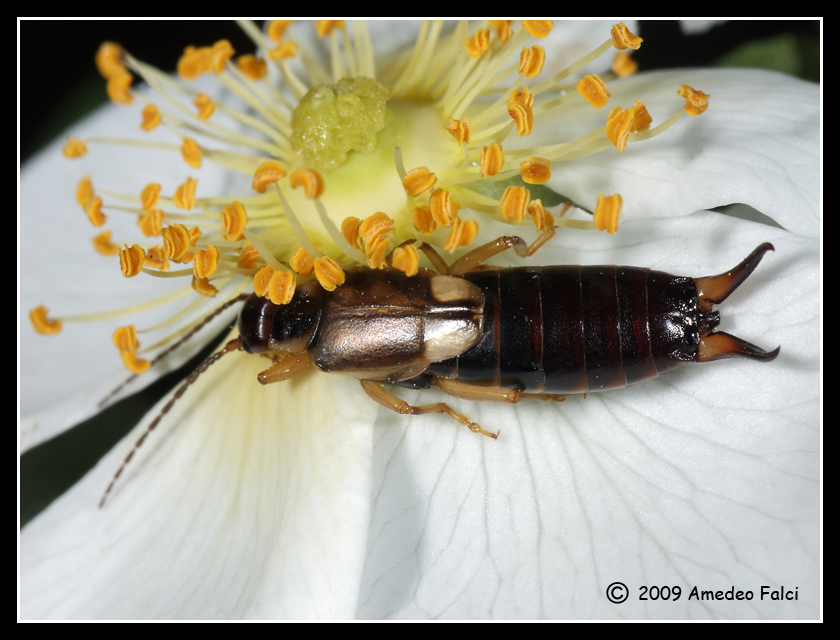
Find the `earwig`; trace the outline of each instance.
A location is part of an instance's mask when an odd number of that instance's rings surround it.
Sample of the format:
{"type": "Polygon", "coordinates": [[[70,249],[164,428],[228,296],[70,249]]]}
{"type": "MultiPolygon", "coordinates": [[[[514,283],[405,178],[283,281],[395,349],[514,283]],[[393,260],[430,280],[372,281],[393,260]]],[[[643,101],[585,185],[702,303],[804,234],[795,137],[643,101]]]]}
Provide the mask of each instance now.
{"type": "Polygon", "coordinates": [[[262,385],[288,380],[313,365],[326,372],[355,376],[371,399],[399,414],[444,413],[476,432],[494,438],[498,437],[444,403],[413,406],[392,394],[382,384],[424,389],[434,386],[453,396],[473,400],[517,403],[527,398],[562,401],[568,395],[622,388],[667,373],[689,362],[708,362],[732,356],[770,362],[779,354],[780,346],[769,352],[717,328],[721,316],[714,308],[743,283],[773,246],[764,242],[734,268],[719,275],[696,278],[677,276],[647,268],[612,266],[564,266],[497,268],[483,265],[491,257],[512,247],[522,257],[533,255],[555,232],[549,228],[530,246],[517,236],[505,236],[475,249],[449,266],[425,242],[419,246],[439,272],[423,270],[410,277],[394,269],[377,270],[360,268],[348,271],[343,285],[328,293],[315,281],[300,284],[289,304],[277,305],[254,294],[246,299],[238,319],[239,337],[205,360],[184,382],[129,453],[103,495],[100,508],[137,449],[199,374],[225,354],[238,350],[271,356],[273,364],[257,376],[262,385]]]}

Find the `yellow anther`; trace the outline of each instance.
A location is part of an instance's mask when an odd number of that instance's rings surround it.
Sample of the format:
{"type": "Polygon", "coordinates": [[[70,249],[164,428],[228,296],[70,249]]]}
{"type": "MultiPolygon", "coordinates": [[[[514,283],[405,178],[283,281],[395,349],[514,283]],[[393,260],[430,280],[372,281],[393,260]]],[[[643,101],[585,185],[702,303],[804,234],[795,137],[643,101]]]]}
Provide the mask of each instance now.
{"type": "Polygon", "coordinates": [[[314,259],[307,253],[303,247],[300,247],[293,255],[290,261],[290,266],[294,271],[303,276],[308,276],[314,271],[314,259]]]}
{"type": "Polygon", "coordinates": [[[197,278],[193,275],[191,286],[196,292],[207,297],[215,297],[219,290],[205,278],[197,278]]]}
{"type": "Polygon", "coordinates": [[[438,226],[433,217],[429,206],[424,205],[413,209],[411,213],[412,222],[415,228],[420,232],[424,234],[429,234],[435,231],[438,227],[438,226]]]}
{"type": "Polygon", "coordinates": [[[273,41],[279,41],[283,36],[288,27],[294,21],[290,20],[270,20],[266,28],[267,36],[273,41]]]}
{"type": "Polygon", "coordinates": [[[262,58],[257,57],[252,54],[246,54],[237,58],[237,65],[241,72],[253,81],[257,81],[267,76],[268,72],[266,61],[262,58]]]}
{"type": "Polygon", "coordinates": [[[314,169],[308,168],[299,168],[294,171],[290,177],[290,186],[293,188],[303,187],[305,195],[308,199],[317,199],[323,194],[324,188],[324,182],[321,173],[314,169]]]}
{"type": "Polygon", "coordinates": [[[211,49],[208,47],[197,48],[193,46],[187,46],[177,64],[177,73],[183,78],[190,81],[195,79],[209,69],[209,65],[211,53],[211,49]]]}
{"type": "Polygon", "coordinates": [[[527,188],[519,186],[509,186],[506,189],[500,201],[500,211],[503,217],[507,220],[512,220],[518,223],[522,220],[527,209],[530,199],[530,193],[527,188]]]}
{"type": "Polygon", "coordinates": [[[528,208],[528,213],[532,216],[537,231],[542,231],[553,226],[554,224],[554,220],[552,215],[542,204],[540,198],[529,203],[528,208]]]}
{"type": "Polygon", "coordinates": [[[611,70],[617,77],[622,78],[634,75],[638,69],[638,63],[633,60],[628,54],[623,51],[618,51],[615,56],[612,63],[611,70]]]}
{"type": "Polygon", "coordinates": [[[149,249],[146,253],[144,264],[144,267],[154,268],[163,271],[169,270],[169,262],[163,246],[156,246],[149,249]]]}
{"type": "Polygon", "coordinates": [[[606,104],[608,99],[611,95],[602,79],[597,75],[588,75],[577,82],[577,89],[580,95],[590,103],[594,108],[601,108],[606,104]]]}
{"type": "Polygon", "coordinates": [[[89,201],[94,197],[94,193],[92,183],[89,178],[85,177],[79,181],[76,192],[76,199],[80,206],[84,209],[89,201]]]}
{"type": "Polygon", "coordinates": [[[64,156],[71,159],[81,157],[87,153],[87,146],[81,139],[77,138],[68,137],[62,152],[64,156]]]}
{"type": "Polygon", "coordinates": [[[235,52],[230,42],[226,38],[216,42],[211,48],[208,66],[210,71],[216,73],[220,73],[224,70],[226,62],[233,56],[235,52]]]}
{"type": "Polygon", "coordinates": [[[212,100],[208,95],[202,93],[197,95],[193,103],[197,108],[199,112],[197,117],[201,120],[207,120],[215,112],[215,105],[212,100]]]}
{"type": "Polygon", "coordinates": [[[465,43],[465,48],[470,58],[474,60],[478,59],[483,53],[489,49],[490,40],[489,29],[480,29],[472,36],[467,39],[465,43]]]}
{"type": "Polygon", "coordinates": [[[95,56],[95,61],[97,68],[102,76],[107,79],[121,72],[127,71],[125,64],[123,62],[123,50],[121,46],[114,42],[103,42],[100,46],[95,56]]]}
{"type": "Polygon", "coordinates": [[[169,225],[160,232],[163,239],[167,257],[175,261],[179,260],[189,251],[190,245],[190,233],[184,225],[181,224],[169,225]]]}
{"type": "Polygon", "coordinates": [[[244,269],[255,269],[259,260],[259,253],[250,242],[246,242],[245,246],[241,250],[240,256],[237,262],[237,266],[244,269]]]}
{"type": "Polygon", "coordinates": [[[525,105],[518,103],[514,103],[508,105],[508,113],[515,123],[517,128],[517,133],[520,137],[528,135],[531,133],[533,125],[533,112],[531,108],[525,105]]]}
{"type": "Polygon", "coordinates": [[[693,117],[702,114],[708,107],[708,102],[710,95],[706,94],[687,85],[682,85],[677,93],[681,97],[685,98],[685,106],[687,114],[693,117]]]}
{"type": "Polygon", "coordinates": [[[597,229],[602,231],[606,230],[610,234],[615,233],[618,229],[618,223],[623,205],[623,199],[618,193],[607,197],[602,193],[598,196],[594,215],[594,219],[597,229]]]}
{"type": "Polygon", "coordinates": [[[341,228],[342,235],[348,242],[352,246],[357,249],[361,248],[363,243],[363,239],[359,230],[362,222],[359,218],[349,216],[342,221],[341,228]]]}
{"type": "Polygon", "coordinates": [[[159,200],[161,188],[160,183],[150,183],[145,186],[141,192],[140,198],[142,209],[149,210],[155,207],[159,200]]]}
{"type": "Polygon", "coordinates": [[[490,27],[496,32],[499,39],[502,43],[506,42],[513,36],[512,24],[512,20],[489,20],[488,22],[490,27]]]}
{"type": "Polygon", "coordinates": [[[530,93],[530,89],[526,86],[521,90],[517,90],[512,92],[508,99],[508,105],[519,104],[532,108],[534,101],[534,95],[530,93]]]}
{"type": "Polygon", "coordinates": [[[190,245],[191,247],[195,247],[199,238],[201,237],[202,231],[197,226],[193,226],[189,231],[190,245]]]}
{"type": "Polygon", "coordinates": [[[258,166],[255,171],[252,183],[252,188],[259,193],[264,193],[270,184],[274,183],[285,177],[287,174],[285,167],[277,161],[266,161],[258,166]]]}
{"type": "Polygon", "coordinates": [[[254,289],[256,294],[260,297],[267,298],[275,304],[279,305],[288,304],[292,299],[296,286],[296,280],[293,274],[287,271],[275,271],[266,265],[258,271],[254,278],[254,289]]]}
{"type": "Polygon", "coordinates": [[[523,181],[529,184],[543,184],[549,180],[551,176],[551,161],[545,158],[539,157],[531,157],[520,163],[520,170],[523,181]]]}
{"type": "Polygon", "coordinates": [[[89,199],[85,206],[85,212],[89,220],[93,226],[98,227],[102,226],[108,218],[101,212],[102,203],[102,199],[98,197],[94,197],[89,199]]]}
{"type": "Polygon", "coordinates": [[[138,245],[136,244],[129,248],[126,244],[119,252],[120,266],[122,274],[127,278],[133,277],[139,274],[143,266],[145,259],[145,251],[138,245]]]}
{"type": "Polygon", "coordinates": [[[450,193],[442,189],[438,189],[431,195],[429,206],[434,221],[437,225],[446,227],[450,226],[457,215],[457,213],[461,206],[459,203],[452,201],[450,193]]]}
{"type": "Polygon", "coordinates": [[[95,250],[102,255],[108,256],[117,254],[119,251],[119,246],[111,242],[111,232],[106,230],[102,232],[92,239],[95,250]]]}
{"type": "Polygon", "coordinates": [[[199,250],[193,253],[193,271],[196,278],[209,278],[217,269],[219,257],[219,251],[217,247],[211,245],[205,250],[199,250]]]}
{"type": "Polygon", "coordinates": [[[197,180],[189,176],[184,184],[177,186],[173,199],[174,203],[178,208],[188,210],[192,209],[195,205],[195,192],[197,184],[197,180]]]}
{"type": "Polygon", "coordinates": [[[138,225],[145,237],[156,237],[160,236],[161,232],[163,216],[163,211],[160,209],[153,209],[146,212],[143,216],[138,219],[138,225]]]}
{"type": "Polygon", "coordinates": [[[395,249],[392,255],[392,267],[403,272],[410,277],[416,275],[419,269],[419,255],[415,246],[411,245],[406,245],[395,249]]]}
{"type": "MultiPolygon", "coordinates": [[[[255,275],[253,281],[254,290],[256,295],[263,298],[268,298],[272,283],[272,279],[279,273],[288,273],[286,272],[277,272],[267,265],[259,270],[255,275]]],[[[274,304],[280,304],[282,303],[276,302],[274,304]]]]}
{"type": "Polygon", "coordinates": [[[489,146],[483,147],[481,152],[479,174],[481,177],[492,176],[498,174],[504,166],[505,160],[502,146],[494,142],[489,146]]]}
{"type": "Polygon", "coordinates": [[[200,147],[194,139],[185,136],[181,148],[182,156],[186,163],[195,168],[200,168],[201,164],[201,157],[202,153],[200,147]]]}
{"type": "Polygon", "coordinates": [[[120,353],[125,367],[133,374],[139,374],[145,372],[150,366],[150,361],[143,359],[137,357],[135,353],[126,351],[121,351],[120,353]]]}
{"type": "Polygon", "coordinates": [[[41,305],[30,312],[29,317],[35,331],[41,334],[48,335],[53,335],[59,333],[62,328],[62,321],[50,319],[48,316],[49,311],[45,306],[41,305]]]}
{"type": "Polygon", "coordinates": [[[518,73],[528,78],[533,78],[541,72],[546,58],[546,54],[542,47],[536,45],[529,47],[523,47],[520,57],[520,63],[518,73]]]}
{"type": "Polygon", "coordinates": [[[611,28],[611,37],[613,41],[613,46],[620,51],[628,48],[635,50],[639,49],[643,39],[631,33],[622,21],[611,28]]]}
{"type": "Polygon", "coordinates": [[[358,232],[364,239],[365,243],[370,243],[375,239],[383,236],[394,229],[395,225],[394,221],[386,214],[382,212],[376,212],[367,218],[360,224],[358,232]]]}
{"type": "Polygon", "coordinates": [[[248,221],[247,213],[243,205],[239,201],[235,201],[229,206],[224,208],[220,213],[223,235],[224,240],[233,241],[240,240],[248,221]]]}
{"type": "Polygon", "coordinates": [[[316,32],[319,38],[322,38],[331,33],[336,29],[344,29],[345,25],[345,20],[316,20],[316,32]]]}
{"type": "Polygon", "coordinates": [[[332,291],[345,282],[345,273],[334,259],[324,256],[314,259],[314,270],[316,278],[323,288],[328,291],[332,291]]]}
{"type": "Polygon", "coordinates": [[[450,118],[446,127],[446,130],[455,138],[459,145],[470,142],[470,122],[468,119],[456,120],[450,118]]]}
{"type": "Polygon", "coordinates": [[[273,61],[278,61],[294,57],[297,53],[297,45],[292,42],[283,41],[267,52],[268,58],[273,61]]]}
{"type": "Polygon", "coordinates": [[[638,101],[630,109],[624,110],[619,107],[613,108],[608,116],[605,132],[606,136],[614,145],[619,152],[623,153],[630,133],[647,130],[653,120],[642,102],[638,101]]]}
{"type": "Polygon", "coordinates": [[[445,242],[445,249],[451,253],[457,249],[471,244],[477,235],[478,227],[476,220],[462,220],[456,217],[453,222],[451,230],[445,242]]]}
{"type": "Polygon", "coordinates": [[[122,71],[108,78],[106,88],[107,94],[112,101],[119,104],[129,104],[134,100],[129,91],[133,80],[132,74],[127,71],[122,71]]]}
{"type": "Polygon", "coordinates": [[[113,344],[121,351],[135,352],[140,348],[140,343],[136,336],[136,329],[134,325],[126,325],[128,326],[119,327],[113,332],[112,337],[113,344]]]}
{"type": "Polygon", "coordinates": [[[437,182],[437,177],[426,167],[418,167],[407,172],[405,177],[402,181],[402,185],[410,197],[417,197],[432,190],[437,182]]]}
{"type": "Polygon", "coordinates": [[[549,20],[523,20],[522,25],[526,32],[533,37],[538,38],[543,38],[547,36],[553,28],[553,21],[549,20]]]}
{"type": "Polygon", "coordinates": [[[161,115],[156,105],[149,103],[142,109],[142,121],[140,126],[143,130],[148,132],[154,130],[160,123],[162,119],[161,115]]]}
{"type": "Polygon", "coordinates": [[[376,236],[365,244],[365,251],[368,261],[369,267],[375,269],[381,269],[387,266],[386,255],[391,239],[386,236],[376,236]]]}

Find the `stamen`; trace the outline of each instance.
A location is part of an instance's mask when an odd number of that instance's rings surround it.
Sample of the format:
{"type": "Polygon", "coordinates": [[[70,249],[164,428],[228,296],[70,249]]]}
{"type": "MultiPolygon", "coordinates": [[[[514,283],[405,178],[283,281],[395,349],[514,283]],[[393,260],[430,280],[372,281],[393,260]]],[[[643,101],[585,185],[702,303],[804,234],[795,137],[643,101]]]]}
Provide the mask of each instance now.
{"type": "Polygon", "coordinates": [[[467,119],[455,120],[450,118],[446,127],[446,130],[455,137],[456,140],[459,145],[470,142],[470,121],[467,119]]]}
{"type": "Polygon", "coordinates": [[[522,23],[523,28],[530,36],[540,39],[545,37],[550,33],[553,28],[553,21],[549,20],[523,20],[522,23]]]}
{"type": "Polygon", "coordinates": [[[121,351],[126,351],[135,352],[139,349],[140,343],[136,336],[136,329],[134,325],[126,325],[128,326],[119,327],[112,333],[112,343],[121,351]]]}
{"type": "Polygon", "coordinates": [[[621,50],[629,48],[635,50],[639,49],[643,39],[631,33],[624,23],[622,22],[612,26],[611,35],[615,48],[621,50]]]}
{"type": "Polygon", "coordinates": [[[525,136],[530,134],[533,126],[533,112],[531,108],[518,102],[508,105],[508,113],[515,123],[517,129],[517,133],[520,137],[525,136]]]}
{"type": "Polygon", "coordinates": [[[409,196],[413,197],[417,197],[432,190],[437,182],[437,177],[426,167],[419,167],[409,171],[403,179],[402,184],[409,196]]]}
{"type": "Polygon", "coordinates": [[[239,258],[237,262],[237,267],[244,269],[255,269],[258,263],[259,253],[250,242],[246,242],[244,247],[243,247],[239,258]]]}
{"type": "Polygon", "coordinates": [[[622,78],[628,77],[634,75],[638,69],[638,63],[633,60],[625,51],[620,51],[616,53],[611,66],[612,71],[617,77],[622,78]]]}
{"type": "Polygon", "coordinates": [[[158,202],[160,197],[161,185],[157,183],[150,183],[145,186],[141,192],[140,199],[142,208],[146,210],[150,210],[154,208],[158,202]]]}
{"type": "Polygon", "coordinates": [[[619,152],[623,153],[630,133],[647,130],[650,126],[652,119],[642,102],[636,101],[635,105],[629,109],[625,110],[619,107],[614,108],[609,114],[605,130],[606,136],[619,152]]]}
{"type": "Polygon", "coordinates": [[[236,54],[230,42],[226,38],[216,42],[211,48],[210,57],[208,66],[209,70],[217,74],[224,71],[226,62],[236,54]]]}
{"type": "Polygon", "coordinates": [[[102,226],[108,218],[101,211],[102,203],[102,199],[98,197],[94,197],[89,199],[85,207],[85,212],[89,220],[93,226],[98,227],[102,226]]]}
{"type": "Polygon", "coordinates": [[[469,57],[473,60],[477,60],[485,52],[489,49],[489,45],[490,39],[489,30],[485,29],[480,29],[472,36],[467,39],[464,46],[469,57]]]}
{"type": "Polygon", "coordinates": [[[709,95],[693,88],[688,85],[681,85],[677,93],[678,96],[685,98],[685,106],[687,114],[693,117],[702,114],[708,107],[709,95]]]}
{"type": "Polygon", "coordinates": [[[102,76],[106,79],[121,72],[126,72],[127,70],[123,61],[123,50],[121,46],[114,42],[103,42],[100,46],[95,56],[95,61],[97,68],[102,76]]]}
{"type": "Polygon", "coordinates": [[[618,193],[606,197],[602,192],[598,197],[593,217],[598,230],[605,230],[610,234],[615,233],[618,229],[618,222],[623,205],[623,199],[618,193]]]}
{"type": "Polygon", "coordinates": [[[443,189],[437,189],[432,195],[430,199],[429,208],[434,221],[440,226],[447,227],[451,225],[461,207],[461,205],[451,199],[451,194],[443,189]]]}
{"type": "Polygon", "coordinates": [[[173,201],[176,207],[187,210],[194,208],[195,204],[195,192],[197,184],[197,180],[191,177],[188,177],[185,183],[177,187],[173,197],[173,201]]]}
{"type": "Polygon", "coordinates": [[[76,197],[77,201],[82,208],[85,209],[89,201],[94,197],[94,193],[92,183],[89,178],[85,177],[79,181],[76,192],[76,197]]]}
{"type": "Polygon", "coordinates": [[[542,231],[555,225],[552,214],[544,208],[539,198],[530,202],[527,209],[529,213],[532,217],[537,231],[542,231]]]}
{"type": "Polygon", "coordinates": [[[121,104],[129,104],[133,102],[133,98],[129,90],[133,81],[133,75],[127,71],[121,71],[109,77],[106,86],[107,95],[114,103],[121,104]]]}
{"type": "Polygon", "coordinates": [[[201,120],[208,120],[215,110],[215,105],[210,97],[203,93],[199,93],[193,101],[193,103],[197,108],[199,112],[197,117],[201,120]]]}
{"type": "Polygon", "coordinates": [[[341,231],[342,236],[347,240],[350,245],[356,249],[360,249],[363,243],[363,239],[360,232],[360,228],[362,221],[358,218],[351,216],[347,216],[342,222],[341,231]]]}
{"type": "Polygon", "coordinates": [[[502,146],[494,142],[489,146],[483,147],[481,152],[479,176],[483,177],[497,175],[504,165],[505,160],[503,152],[502,146]]]}
{"type": "Polygon", "coordinates": [[[185,137],[181,148],[182,156],[186,163],[195,168],[200,168],[202,153],[200,147],[193,138],[185,137]]]}
{"type": "Polygon", "coordinates": [[[176,261],[184,257],[190,247],[190,233],[184,225],[180,224],[175,224],[164,228],[161,233],[168,258],[176,261]]]}
{"type": "Polygon", "coordinates": [[[255,171],[252,183],[252,188],[259,193],[265,193],[269,185],[274,183],[285,177],[287,174],[285,167],[279,162],[275,161],[268,161],[259,165],[255,171]]]}
{"type": "Polygon", "coordinates": [[[386,256],[388,247],[392,238],[381,235],[376,235],[366,242],[365,247],[365,251],[369,267],[373,269],[382,269],[387,265],[386,256]]]}
{"type": "Polygon", "coordinates": [[[205,278],[197,278],[193,276],[191,284],[191,288],[201,295],[208,297],[215,297],[219,290],[205,278]]]}
{"type": "Polygon", "coordinates": [[[156,237],[160,236],[161,232],[163,216],[163,211],[160,209],[155,209],[148,211],[137,221],[142,233],[146,237],[156,237]]]}
{"type": "Polygon", "coordinates": [[[530,193],[527,188],[519,186],[509,186],[505,190],[499,204],[499,209],[503,217],[507,220],[512,220],[518,223],[522,221],[530,200],[530,193]]]}
{"type": "Polygon", "coordinates": [[[413,209],[411,213],[411,218],[415,229],[424,234],[429,234],[435,231],[439,227],[433,216],[429,206],[422,205],[413,209]]]}
{"type": "Polygon", "coordinates": [[[163,247],[161,246],[154,246],[147,251],[144,263],[144,268],[150,268],[157,269],[160,271],[169,271],[169,261],[163,247]]]}
{"type": "Polygon", "coordinates": [[[153,130],[161,123],[162,117],[156,105],[149,103],[144,108],[142,111],[142,118],[141,129],[148,132],[153,130]]]}
{"type": "Polygon", "coordinates": [[[87,152],[87,146],[81,139],[77,138],[68,137],[65,145],[63,149],[63,155],[68,158],[76,158],[84,156],[87,152]]]}
{"type": "Polygon", "coordinates": [[[336,261],[331,258],[324,256],[314,259],[314,269],[317,280],[325,290],[332,291],[345,282],[345,275],[343,271],[336,261]]]}
{"type": "Polygon", "coordinates": [[[502,43],[506,43],[513,35],[512,24],[512,20],[489,20],[488,22],[491,28],[496,32],[499,39],[502,43]]]}
{"type": "Polygon", "coordinates": [[[273,48],[268,50],[267,54],[269,59],[276,62],[296,57],[298,49],[296,44],[292,42],[283,41],[273,48]]]}
{"type": "Polygon", "coordinates": [[[267,62],[264,59],[257,57],[253,54],[246,54],[237,58],[237,66],[243,74],[253,81],[258,81],[268,76],[267,62]]]}
{"type": "Polygon", "coordinates": [[[551,161],[545,158],[537,157],[531,157],[520,163],[520,169],[523,181],[530,184],[543,184],[549,180],[551,176],[551,161]]]}
{"type": "Polygon", "coordinates": [[[301,246],[291,258],[290,265],[293,270],[304,277],[311,275],[314,269],[314,261],[301,246]]]}
{"type": "Polygon", "coordinates": [[[294,21],[290,20],[270,20],[266,30],[266,35],[273,41],[278,41],[282,38],[288,27],[294,21]]]}
{"type": "Polygon", "coordinates": [[[318,37],[322,39],[337,29],[345,29],[345,20],[317,20],[315,26],[318,37]]]}
{"type": "Polygon", "coordinates": [[[177,62],[176,68],[178,75],[186,80],[190,81],[194,80],[208,70],[210,54],[210,47],[205,47],[197,48],[191,45],[185,48],[184,52],[177,62]]]}
{"type": "Polygon", "coordinates": [[[396,247],[392,255],[392,262],[391,266],[396,269],[401,271],[410,277],[416,275],[419,269],[419,253],[414,245],[396,247]]]}
{"type": "Polygon", "coordinates": [[[125,367],[133,374],[139,374],[144,372],[150,368],[150,361],[144,359],[138,358],[134,352],[126,351],[121,351],[120,353],[125,367]]]}
{"type": "Polygon", "coordinates": [[[224,207],[220,214],[222,225],[223,239],[229,241],[237,241],[242,239],[242,234],[248,222],[248,218],[247,213],[243,205],[239,201],[234,201],[230,206],[224,207]]]}
{"type": "Polygon", "coordinates": [[[255,293],[260,297],[267,298],[275,304],[279,305],[288,304],[291,300],[293,296],[296,284],[294,276],[290,271],[276,271],[267,265],[258,271],[254,278],[253,284],[255,293]]]}
{"type": "Polygon", "coordinates": [[[611,95],[602,79],[597,75],[587,75],[577,83],[577,89],[580,95],[590,103],[594,108],[601,108],[606,104],[608,99],[611,95]]]}
{"type": "Polygon", "coordinates": [[[290,178],[290,186],[293,188],[303,187],[306,198],[313,200],[318,198],[323,194],[324,188],[323,176],[318,171],[308,168],[299,168],[294,171],[290,178]]]}
{"type": "Polygon", "coordinates": [[[445,242],[445,249],[451,253],[460,247],[467,246],[472,243],[477,235],[478,229],[478,225],[476,221],[471,219],[465,221],[456,217],[453,222],[451,230],[445,242]]]}
{"type": "Polygon", "coordinates": [[[215,273],[218,265],[219,255],[219,249],[211,244],[206,250],[199,250],[194,253],[193,262],[193,269],[195,277],[199,279],[208,278],[215,273]]]}
{"type": "Polygon", "coordinates": [[[542,47],[536,45],[529,47],[524,47],[520,55],[520,61],[518,73],[528,78],[533,78],[541,72],[546,58],[546,54],[542,47]]]}
{"type": "Polygon", "coordinates": [[[119,246],[111,242],[111,232],[106,230],[97,235],[93,240],[93,244],[96,251],[101,254],[107,256],[116,255],[119,251],[119,246]]]}
{"type": "Polygon", "coordinates": [[[382,212],[376,212],[364,220],[359,227],[358,233],[364,238],[365,243],[369,243],[389,232],[393,231],[395,226],[394,221],[386,214],[382,212]]]}
{"type": "Polygon", "coordinates": [[[126,278],[130,278],[139,274],[142,269],[145,258],[145,251],[138,245],[136,244],[129,248],[127,245],[119,251],[120,261],[120,266],[122,273],[126,278]]]}
{"type": "Polygon", "coordinates": [[[45,306],[41,305],[30,312],[29,317],[35,331],[44,335],[53,335],[59,333],[62,328],[62,321],[48,318],[49,311],[45,306]]]}

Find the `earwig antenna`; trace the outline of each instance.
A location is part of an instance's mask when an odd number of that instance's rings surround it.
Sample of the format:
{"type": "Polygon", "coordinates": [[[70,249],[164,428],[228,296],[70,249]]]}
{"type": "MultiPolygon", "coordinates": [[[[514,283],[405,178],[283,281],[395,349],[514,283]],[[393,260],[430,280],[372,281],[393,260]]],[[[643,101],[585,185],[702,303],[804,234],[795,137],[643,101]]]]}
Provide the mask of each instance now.
{"type": "MultiPolygon", "coordinates": [[[[190,331],[180,339],[159,354],[151,360],[150,366],[154,365],[178,348],[216,317],[234,304],[245,301],[248,297],[248,294],[241,294],[225,303],[207,316],[190,331]]],[[[101,409],[115,396],[136,378],[140,374],[132,374],[98,403],[97,408],[101,409]]]]}
{"type": "Polygon", "coordinates": [[[101,509],[119,477],[148,436],[157,426],[161,420],[171,409],[175,403],[185,392],[189,386],[195,382],[198,377],[223,356],[234,351],[244,350],[242,344],[238,338],[230,341],[218,352],[213,354],[207,358],[188,376],[184,382],[175,392],[173,396],[147,428],[143,434],[137,441],[118,469],[105,491],[97,507],[101,509]]]}

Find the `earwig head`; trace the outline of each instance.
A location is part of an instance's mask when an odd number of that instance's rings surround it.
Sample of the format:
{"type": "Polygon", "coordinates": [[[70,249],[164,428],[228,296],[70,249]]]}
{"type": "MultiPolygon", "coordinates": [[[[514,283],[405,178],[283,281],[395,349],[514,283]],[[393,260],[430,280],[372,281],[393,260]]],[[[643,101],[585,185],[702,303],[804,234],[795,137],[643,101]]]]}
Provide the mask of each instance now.
{"type": "Polygon", "coordinates": [[[250,353],[262,353],[268,351],[283,351],[293,353],[300,353],[306,351],[318,324],[321,312],[323,290],[315,281],[299,286],[290,302],[285,305],[277,305],[266,299],[253,295],[247,300],[240,314],[238,324],[240,335],[239,339],[245,350],[250,353]]]}
{"type": "Polygon", "coordinates": [[[774,249],[771,243],[764,243],[758,247],[737,266],[731,270],[722,274],[695,279],[700,317],[700,341],[696,358],[697,362],[705,362],[732,357],[740,357],[764,361],[773,360],[779,353],[780,347],[768,352],[748,342],[724,332],[713,332],[719,321],[719,313],[712,310],[712,306],[722,302],[747,279],[760,262],[765,253],[774,249]]]}

